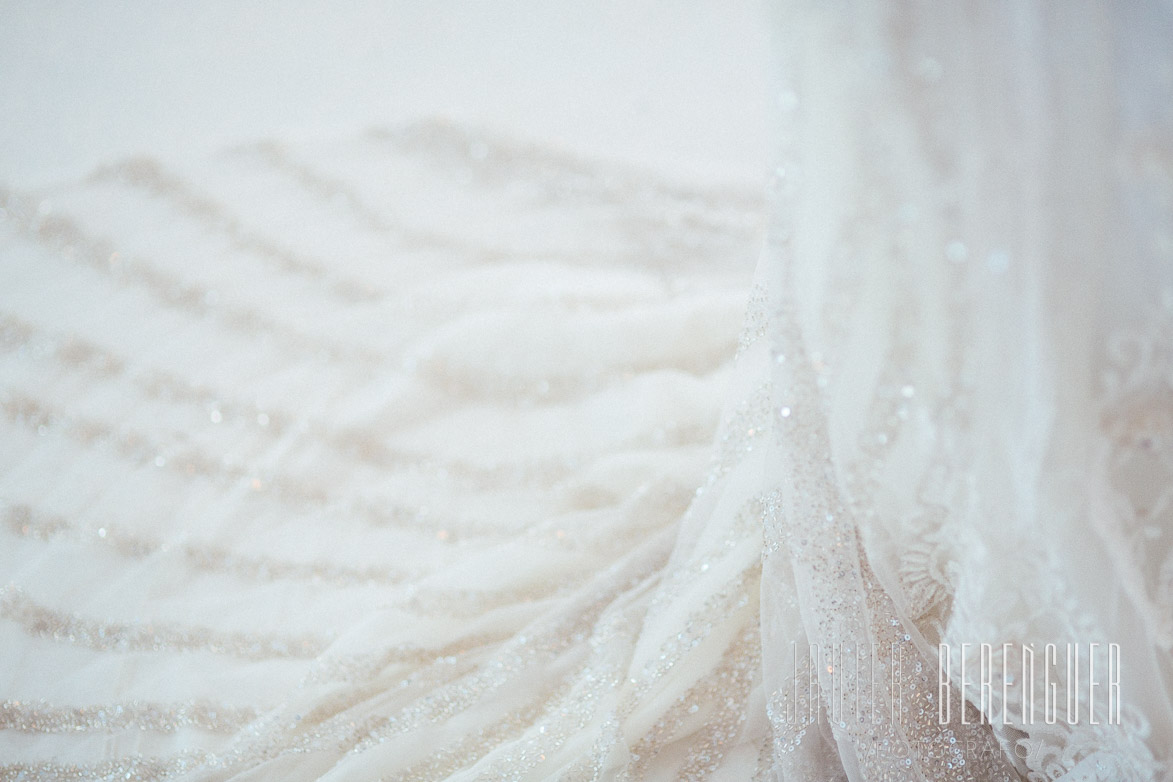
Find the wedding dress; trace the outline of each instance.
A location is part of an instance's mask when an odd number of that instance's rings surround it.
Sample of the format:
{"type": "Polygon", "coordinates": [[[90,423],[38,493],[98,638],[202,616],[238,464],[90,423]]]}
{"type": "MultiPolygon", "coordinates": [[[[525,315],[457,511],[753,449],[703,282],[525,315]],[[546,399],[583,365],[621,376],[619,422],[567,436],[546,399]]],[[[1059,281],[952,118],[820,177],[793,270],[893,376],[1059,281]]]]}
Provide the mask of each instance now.
{"type": "Polygon", "coordinates": [[[53,189],[0,191],[1,567],[0,779],[292,779],[1145,780],[1170,777],[1173,584],[1173,8],[1168,4],[855,2],[778,4],[777,160],[766,204],[747,189],[675,180],[438,121],[377,130],[340,142],[258,142],[206,160],[125,160],[53,189]],[[1081,643],[1103,667],[1119,649],[1119,715],[1068,680],[1075,721],[1035,719],[1023,704],[1044,681],[997,682],[990,697],[951,660],[967,643],[1016,660],[1024,648],[1081,643]]]}

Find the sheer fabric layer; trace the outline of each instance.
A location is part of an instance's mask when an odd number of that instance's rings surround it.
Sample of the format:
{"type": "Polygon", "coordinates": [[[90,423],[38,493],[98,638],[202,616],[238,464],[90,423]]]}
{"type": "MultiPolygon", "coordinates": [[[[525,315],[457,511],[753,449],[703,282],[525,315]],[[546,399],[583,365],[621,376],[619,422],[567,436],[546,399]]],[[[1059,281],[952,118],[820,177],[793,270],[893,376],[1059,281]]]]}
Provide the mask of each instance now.
{"type": "MultiPolygon", "coordinates": [[[[256,144],[195,165],[130,159],[45,193],[0,193],[5,282],[0,301],[3,376],[0,496],[4,504],[0,772],[9,778],[406,779],[1146,780],[1158,777],[1170,742],[1169,514],[1173,512],[1173,269],[1170,12],[1164,5],[836,3],[779,4],[779,158],[768,208],[741,190],[675,183],[437,122],[370,133],[341,145],[256,144]],[[1125,725],[1055,725],[1013,718],[1021,703],[974,700],[942,724],[935,708],[938,643],[1010,649],[1067,642],[1121,644],[1125,725]],[[876,677],[815,665],[813,681],[794,686],[811,650],[884,650],[876,677]],[[770,232],[745,306],[764,211],[770,232]]],[[[954,703],[978,689],[954,677],[954,703]]]]}
{"type": "MultiPolygon", "coordinates": [[[[767,271],[758,275],[773,317],[775,389],[783,476],[805,461],[820,489],[799,488],[785,506],[787,525],[800,532],[845,513],[862,536],[866,562],[891,597],[897,617],[935,672],[938,642],[949,648],[956,685],[962,644],[990,644],[999,673],[1003,656],[1018,661],[1023,648],[1098,644],[1102,672],[1110,643],[1121,646],[1123,725],[1107,726],[1102,696],[1092,715],[1086,686],[1079,696],[1077,725],[1047,725],[1041,714],[1021,716],[1024,705],[1044,702],[1041,673],[1032,699],[1017,685],[981,704],[975,665],[965,691],[991,722],[1005,757],[1028,779],[1149,779],[1166,772],[1150,752],[1170,746],[1168,615],[1158,573],[1168,569],[1170,347],[1167,331],[1173,304],[1173,155],[1171,11],[1167,4],[829,3],[779,3],[779,151],[767,271]]],[[[835,733],[845,771],[851,779],[878,778],[850,758],[870,737],[835,733]]],[[[789,644],[794,629],[764,613],[764,639],[789,644]]],[[[859,588],[842,591],[821,620],[834,622],[859,588]]],[[[798,581],[799,603],[827,599],[798,581]]],[[[943,778],[914,759],[915,778],[943,778]]],[[[852,630],[855,643],[877,640],[852,630]]]]}

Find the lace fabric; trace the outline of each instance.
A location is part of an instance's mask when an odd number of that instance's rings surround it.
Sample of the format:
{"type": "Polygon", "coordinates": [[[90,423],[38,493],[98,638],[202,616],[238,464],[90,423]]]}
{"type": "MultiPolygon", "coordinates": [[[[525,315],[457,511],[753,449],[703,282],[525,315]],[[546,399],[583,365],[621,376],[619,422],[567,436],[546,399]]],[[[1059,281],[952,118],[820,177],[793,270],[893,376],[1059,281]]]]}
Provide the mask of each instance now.
{"type": "MultiPolygon", "coordinates": [[[[1006,756],[1026,778],[1149,779],[1162,772],[1147,746],[1167,747],[1169,659],[1163,650],[1161,611],[1152,602],[1162,550],[1123,543],[1141,513],[1161,512],[1167,479],[1156,466],[1165,372],[1161,320],[1167,317],[1173,257],[1168,246],[1171,157],[1158,149],[1173,129],[1168,102],[1172,54],[1164,41],[1173,17],[1161,3],[1108,9],[1094,4],[862,4],[783,4],[778,23],[785,81],[778,99],[780,152],[772,230],[774,307],[793,327],[771,326],[779,364],[812,376],[783,375],[785,427],[810,417],[827,433],[816,438],[799,428],[782,441],[784,475],[801,459],[819,459],[824,505],[810,508],[811,489],[801,490],[788,512],[798,529],[811,529],[825,509],[852,514],[866,551],[926,656],[937,641],[952,650],[988,643],[1001,654],[1077,641],[1121,644],[1126,726],[1092,726],[1084,691],[1078,728],[1019,718],[1022,693],[985,705],[1006,756]],[[1149,390],[1126,399],[1121,361],[1136,368],[1135,381],[1149,390]],[[1098,555],[1102,545],[1120,553],[1108,567],[1098,555]]],[[[867,740],[836,735],[843,756],[867,740]]]]}

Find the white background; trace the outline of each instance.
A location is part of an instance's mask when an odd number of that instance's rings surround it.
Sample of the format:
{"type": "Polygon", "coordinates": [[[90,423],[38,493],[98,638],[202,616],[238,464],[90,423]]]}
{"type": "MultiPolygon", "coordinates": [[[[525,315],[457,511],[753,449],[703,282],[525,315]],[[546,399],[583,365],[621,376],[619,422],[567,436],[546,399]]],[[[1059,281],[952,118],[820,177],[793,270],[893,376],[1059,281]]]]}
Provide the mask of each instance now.
{"type": "Polygon", "coordinates": [[[269,136],[348,134],[376,125],[435,115],[469,121],[595,154],[623,158],[685,173],[759,182],[766,164],[766,17],[755,0],[720,2],[565,0],[339,2],[203,0],[199,2],[87,2],[80,0],[0,1],[0,183],[29,184],[80,174],[96,163],[134,153],[165,156],[269,136]]]}

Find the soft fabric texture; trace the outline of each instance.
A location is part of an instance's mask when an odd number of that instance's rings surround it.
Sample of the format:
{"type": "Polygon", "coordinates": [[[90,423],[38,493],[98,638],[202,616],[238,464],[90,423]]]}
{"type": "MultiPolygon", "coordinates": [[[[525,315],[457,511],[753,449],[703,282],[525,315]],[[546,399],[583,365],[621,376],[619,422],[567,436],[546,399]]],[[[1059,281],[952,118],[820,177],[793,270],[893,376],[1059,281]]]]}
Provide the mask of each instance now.
{"type": "Polygon", "coordinates": [[[854,2],[778,4],[777,151],[769,193],[652,173],[438,120],[378,129],[338,141],[265,141],[189,161],[123,160],[51,189],[0,191],[0,426],[0,580],[0,779],[900,780],[1146,780],[1168,778],[1173,594],[1173,10],[1168,4],[854,2]],[[1119,651],[1121,723],[1081,690],[1076,725],[1023,717],[1024,687],[994,686],[991,700],[954,664],[939,684],[938,654],[986,644],[998,659],[1051,644],[1119,651]],[[821,655],[872,657],[878,674],[821,655]],[[942,721],[937,706],[946,693],[958,706],[942,721]]]}

